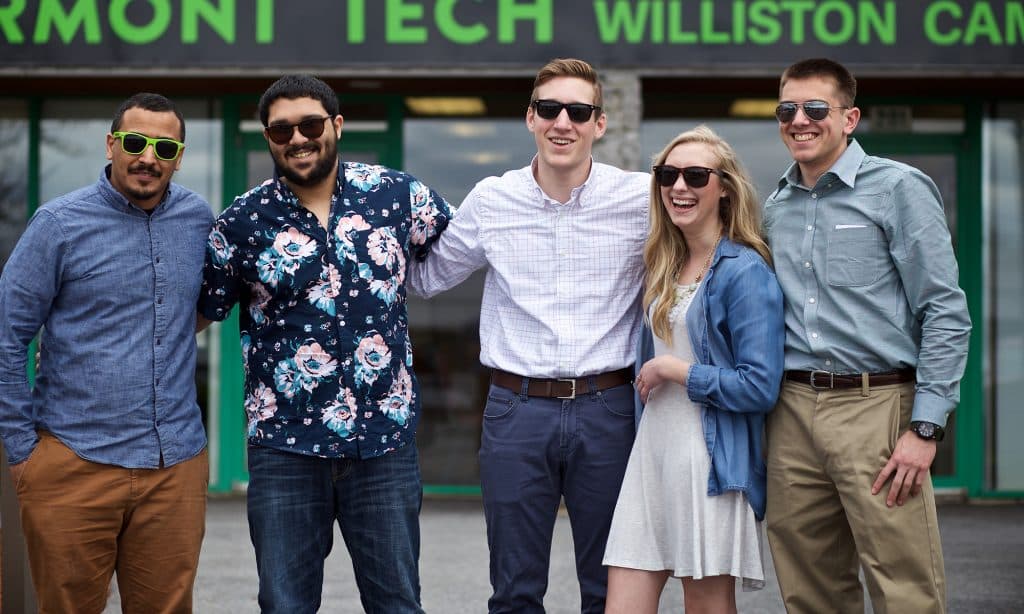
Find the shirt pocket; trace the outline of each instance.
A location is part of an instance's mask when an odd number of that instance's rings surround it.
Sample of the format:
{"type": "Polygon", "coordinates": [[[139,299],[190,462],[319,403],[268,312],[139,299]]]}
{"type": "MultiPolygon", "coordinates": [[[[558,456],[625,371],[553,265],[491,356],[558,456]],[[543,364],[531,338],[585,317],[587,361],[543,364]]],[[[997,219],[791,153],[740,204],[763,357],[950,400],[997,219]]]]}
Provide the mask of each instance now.
{"type": "Polygon", "coordinates": [[[873,224],[850,223],[852,224],[836,224],[829,230],[827,252],[827,280],[830,285],[841,287],[865,286],[874,283],[883,277],[891,265],[886,238],[882,230],[873,224]]]}

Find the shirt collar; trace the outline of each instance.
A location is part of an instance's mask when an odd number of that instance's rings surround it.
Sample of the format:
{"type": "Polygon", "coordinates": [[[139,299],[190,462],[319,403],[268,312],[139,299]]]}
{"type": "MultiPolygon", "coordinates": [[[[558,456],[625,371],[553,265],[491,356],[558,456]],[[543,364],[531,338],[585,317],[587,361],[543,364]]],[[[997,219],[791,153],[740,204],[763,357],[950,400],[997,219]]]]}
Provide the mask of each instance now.
{"type": "MultiPolygon", "coordinates": [[[[554,204],[563,204],[546,194],[543,189],[536,181],[536,169],[538,162],[538,156],[535,155],[526,169],[527,179],[528,184],[534,189],[539,196],[538,203],[541,207],[549,203],[554,204]]],[[[582,191],[590,185],[597,172],[597,163],[591,156],[591,165],[590,172],[586,180],[580,185],[575,187],[571,190],[569,199],[566,204],[575,202],[581,206],[585,203],[582,198],[582,191]]]]}
{"type": "MultiPolygon", "coordinates": [[[[832,174],[845,184],[851,188],[855,187],[856,175],[866,155],[863,149],[854,138],[849,138],[847,147],[840,157],[824,175],[832,174]]],[[[788,184],[794,186],[800,186],[800,169],[797,163],[793,162],[780,179],[778,185],[780,189],[788,184]]]]}

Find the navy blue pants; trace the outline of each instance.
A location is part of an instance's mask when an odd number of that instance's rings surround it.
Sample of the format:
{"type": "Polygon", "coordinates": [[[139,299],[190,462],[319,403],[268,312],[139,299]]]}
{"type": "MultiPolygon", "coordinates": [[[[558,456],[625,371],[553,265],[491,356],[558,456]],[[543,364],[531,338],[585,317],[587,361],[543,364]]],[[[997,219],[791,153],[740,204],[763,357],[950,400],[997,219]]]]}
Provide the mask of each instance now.
{"type": "Polygon", "coordinates": [[[515,391],[491,385],[484,413],[480,454],[481,483],[490,552],[490,576],[493,592],[488,604],[490,612],[543,613],[543,600],[547,587],[552,536],[560,501],[564,497],[572,529],[583,613],[603,613],[607,588],[607,569],[601,565],[611,520],[635,433],[633,388],[627,384],[568,400],[526,396],[525,390],[515,391]]]}
{"type": "Polygon", "coordinates": [[[334,522],[338,523],[352,561],[364,611],[382,614],[421,613],[418,565],[420,541],[419,521],[422,493],[416,446],[411,443],[384,456],[363,460],[317,458],[251,446],[248,450],[250,479],[247,496],[250,533],[255,550],[259,580],[259,604],[262,613],[312,614],[320,608],[325,561],[332,548],[334,522]]]}

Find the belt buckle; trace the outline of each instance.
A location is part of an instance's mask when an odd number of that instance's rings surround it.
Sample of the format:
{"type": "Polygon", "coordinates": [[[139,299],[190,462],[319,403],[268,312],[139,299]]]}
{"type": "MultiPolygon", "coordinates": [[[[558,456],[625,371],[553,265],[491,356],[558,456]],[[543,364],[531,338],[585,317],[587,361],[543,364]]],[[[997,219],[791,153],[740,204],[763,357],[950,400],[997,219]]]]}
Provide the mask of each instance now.
{"type": "Polygon", "coordinates": [[[557,396],[558,399],[563,400],[574,400],[576,397],[576,379],[574,378],[570,379],[566,378],[558,378],[557,381],[570,383],[571,387],[571,391],[569,396],[557,396]]]}
{"type": "Polygon", "coordinates": [[[834,388],[834,373],[828,371],[814,370],[809,373],[809,384],[813,389],[818,390],[830,389],[834,388]],[[827,385],[820,385],[816,383],[816,374],[827,374],[828,378],[828,382],[827,385]]]}

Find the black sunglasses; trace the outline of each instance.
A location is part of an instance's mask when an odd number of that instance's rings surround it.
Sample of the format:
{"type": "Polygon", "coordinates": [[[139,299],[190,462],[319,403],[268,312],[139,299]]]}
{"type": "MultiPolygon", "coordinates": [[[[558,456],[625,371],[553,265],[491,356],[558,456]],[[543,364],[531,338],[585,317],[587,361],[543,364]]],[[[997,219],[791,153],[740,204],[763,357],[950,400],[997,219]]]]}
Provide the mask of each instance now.
{"type": "Polygon", "coordinates": [[[680,168],[668,165],[654,165],[653,170],[654,176],[660,186],[667,187],[672,187],[675,183],[681,173],[686,185],[692,188],[703,188],[708,184],[710,175],[713,173],[721,177],[725,176],[724,171],[704,167],[694,166],[680,168]]]}
{"type": "Polygon", "coordinates": [[[789,123],[796,117],[797,109],[802,108],[805,114],[810,120],[817,121],[822,121],[828,116],[831,109],[847,109],[850,107],[844,106],[830,106],[828,102],[821,100],[811,100],[803,103],[783,102],[778,105],[775,112],[776,117],[780,123],[789,123]]]}
{"type": "Polygon", "coordinates": [[[281,145],[288,143],[291,139],[294,133],[294,129],[297,128],[301,135],[309,139],[315,139],[320,137],[324,133],[325,127],[325,121],[331,119],[330,115],[318,118],[307,118],[295,124],[279,123],[270,125],[264,128],[265,133],[270,140],[276,144],[281,145]]]}
{"type": "Polygon", "coordinates": [[[584,103],[563,103],[552,100],[545,100],[534,100],[531,105],[539,116],[546,120],[553,120],[557,118],[563,109],[566,109],[570,120],[575,123],[583,123],[589,120],[595,112],[600,112],[601,107],[584,103]]]}
{"type": "Polygon", "coordinates": [[[152,145],[155,156],[160,160],[171,161],[176,160],[184,146],[182,142],[167,138],[154,138],[138,133],[123,131],[116,131],[111,134],[116,139],[120,139],[122,151],[130,155],[141,155],[145,150],[147,146],[152,145]]]}

